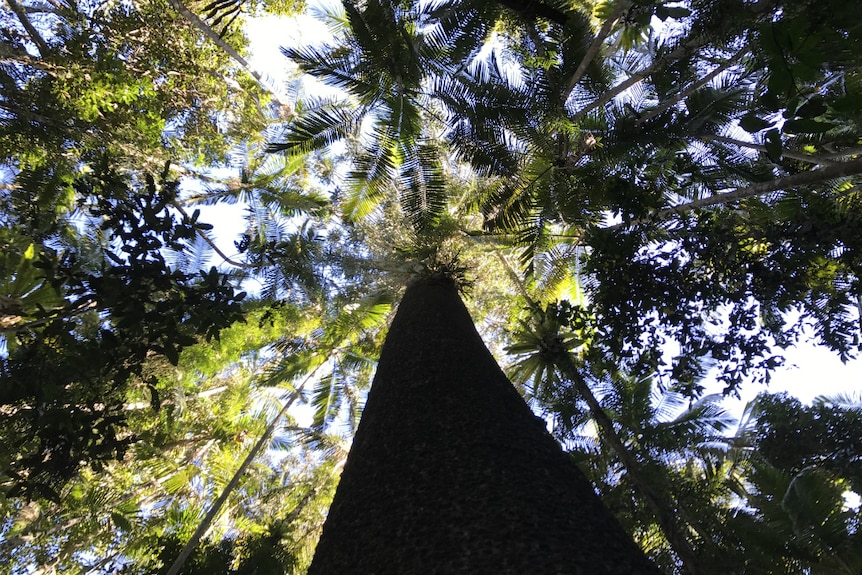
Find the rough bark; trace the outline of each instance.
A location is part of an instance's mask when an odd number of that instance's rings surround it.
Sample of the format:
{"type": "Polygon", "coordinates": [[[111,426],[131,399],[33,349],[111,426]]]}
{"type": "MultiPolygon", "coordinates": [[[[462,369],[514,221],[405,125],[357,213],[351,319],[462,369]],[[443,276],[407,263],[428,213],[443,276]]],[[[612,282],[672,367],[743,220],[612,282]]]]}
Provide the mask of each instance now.
{"type": "Polygon", "coordinates": [[[659,574],[600,501],[587,480],[546,430],[543,421],[535,417],[495,362],[479,336],[452,282],[444,279],[426,279],[408,288],[387,337],[373,384],[309,573],[313,575],[452,574],[659,574]]]}

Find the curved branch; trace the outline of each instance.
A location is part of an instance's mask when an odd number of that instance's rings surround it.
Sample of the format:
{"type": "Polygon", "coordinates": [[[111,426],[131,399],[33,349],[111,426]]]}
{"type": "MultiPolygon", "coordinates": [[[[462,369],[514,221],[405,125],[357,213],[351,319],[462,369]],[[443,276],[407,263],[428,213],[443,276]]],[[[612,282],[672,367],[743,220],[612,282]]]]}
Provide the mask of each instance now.
{"type": "Polygon", "coordinates": [[[612,88],[606,91],[598,98],[577,112],[572,116],[571,121],[576,121],[581,119],[593,110],[608,103],[617,96],[656,72],[660,71],[673,62],[682,59],[695,50],[707,44],[709,40],[701,35],[682,43],[669,53],[658,58],[641,71],[635,73],[612,88]]]}
{"type": "MultiPolygon", "coordinates": [[[[767,151],[766,146],[752,142],[741,141],[729,137],[709,134],[700,136],[701,139],[765,152],[767,151]]],[[[781,155],[785,157],[817,165],[835,164],[841,162],[836,162],[831,156],[817,156],[796,152],[790,150],[782,149],[781,155]]],[[[852,153],[848,153],[843,156],[852,155],[852,153]]]]}
{"type": "Polygon", "coordinates": [[[644,112],[637,121],[635,125],[639,127],[646,122],[659,115],[710,82],[720,74],[736,63],[749,51],[749,47],[745,47],[720,64],[712,71],[696,81],[670,99],[649,110],[644,112]]]}
{"type": "Polygon", "coordinates": [[[24,50],[16,47],[4,41],[0,41],[0,61],[20,63],[29,66],[45,71],[51,70],[55,67],[31,55],[24,50]]]}
{"type": "Polygon", "coordinates": [[[609,36],[614,26],[619,20],[623,14],[631,5],[630,0],[621,0],[615,8],[591,43],[578,66],[572,76],[567,83],[563,91],[563,101],[566,101],[577,84],[582,78],[585,73],[587,68],[598,53],[604,40],[609,36]]]}
{"type": "Polygon", "coordinates": [[[33,320],[23,323],[19,323],[16,321],[24,316],[6,312],[0,313],[0,334],[18,332],[48,324],[60,318],[69,318],[74,316],[97,308],[99,304],[95,301],[89,300],[80,300],[72,308],[61,308],[50,310],[52,315],[42,318],[33,320]]]}
{"type": "Polygon", "coordinates": [[[279,100],[273,88],[269,86],[260,73],[252,67],[250,63],[220,36],[205,22],[184,5],[180,0],[168,0],[169,4],[194,27],[201,32],[251,75],[257,82],[272,98],[274,103],[280,107],[288,109],[290,108],[279,100]]]}
{"type": "Polygon", "coordinates": [[[26,10],[15,0],[5,0],[29,35],[32,41],[36,44],[41,56],[46,56],[50,50],[47,43],[32,23],[27,15],[26,10]]]}
{"type": "MultiPolygon", "coordinates": [[[[232,259],[223,252],[203,230],[197,229],[196,231],[198,235],[202,239],[222,258],[224,262],[239,268],[246,269],[257,269],[255,265],[242,262],[238,262],[232,259]]],[[[170,203],[182,214],[184,218],[191,220],[191,218],[184,208],[183,208],[178,202],[174,201],[170,203]]]]}
{"type": "Polygon", "coordinates": [[[759,196],[784,189],[816,184],[841,178],[862,174],[862,158],[850,161],[830,164],[821,168],[800,173],[766,182],[759,183],[730,192],[722,193],[667,209],[657,211],[649,217],[634,220],[630,222],[618,224],[604,228],[610,230],[625,228],[638,224],[665,219],[669,216],[685,213],[696,209],[724,204],[759,196]]]}
{"type": "Polygon", "coordinates": [[[862,147],[855,147],[850,148],[837,152],[832,152],[828,154],[820,156],[819,157],[825,160],[832,160],[841,159],[845,158],[849,156],[853,156],[862,154],[862,147]]]}
{"type": "Polygon", "coordinates": [[[522,296],[526,301],[531,311],[541,313],[541,308],[538,303],[531,298],[524,283],[503,255],[499,251],[495,251],[494,253],[505,269],[510,280],[516,287],[522,296]]]}

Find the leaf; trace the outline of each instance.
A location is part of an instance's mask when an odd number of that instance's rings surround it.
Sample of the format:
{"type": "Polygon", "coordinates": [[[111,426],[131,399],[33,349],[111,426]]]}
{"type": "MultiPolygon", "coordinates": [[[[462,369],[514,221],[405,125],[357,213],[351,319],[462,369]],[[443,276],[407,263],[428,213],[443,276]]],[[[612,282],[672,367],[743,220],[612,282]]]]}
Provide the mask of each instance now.
{"type": "Polygon", "coordinates": [[[766,133],[764,145],[768,156],[771,160],[775,162],[779,161],[781,157],[782,147],[781,137],[777,128],[773,128],[766,133]]]}
{"type": "Polygon", "coordinates": [[[667,20],[668,18],[681,19],[690,16],[692,12],[688,9],[680,6],[667,7],[669,6],[657,6],[655,13],[656,17],[663,21],[667,20]]]}
{"type": "Polygon", "coordinates": [[[771,126],[772,122],[763,119],[752,113],[749,113],[742,117],[739,122],[740,127],[750,133],[757,133],[771,126]]]}
{"type": "Polygon", "coordinates": [[[37,269],[32,263],[35,253],[35,245],[31,243],[26,249],[22,256],[15,271],[15,278],[8,290],[8,295],[13,296],[22,296],[36,288],[38,283],[37,274],[37,269]]]}
{"type": "Polygon", "coordinates": [[[113,510],[110,515],[113,522],[119,529],[126,531],[131,531],[133,527],[130,521],[123,515],[113,510]]]}
{"type": "Polygon", "coordinates": [[[179,361],[179,354],[176,348],[172,344],[168,344],[163,347],[163,352],[165,356],[169,361],[172,365],[177,366],[179,361]]]}
{"type": "Polygon", "coordinates": [[[799,119],[787,121],[782,128],[785,133],[800,134],[814,134],[826,132],[834,128],[833,124],[810,119],[799,119]]]}
{"type": "Polygon", "coordinates": [[[151,397],[151,406],[157,413],[160,409],[161,405],[160,395],[156,387],[152,383],[148,383],[147,386],[150,391],[151,397]]]}
{"type": "Polygon", "coordinates": [[[796,110],[796,115],[801,118],[814,118],[823,114],[828,110],[828,108],[821,98],[813,98],[804,104],[796,110]]]}

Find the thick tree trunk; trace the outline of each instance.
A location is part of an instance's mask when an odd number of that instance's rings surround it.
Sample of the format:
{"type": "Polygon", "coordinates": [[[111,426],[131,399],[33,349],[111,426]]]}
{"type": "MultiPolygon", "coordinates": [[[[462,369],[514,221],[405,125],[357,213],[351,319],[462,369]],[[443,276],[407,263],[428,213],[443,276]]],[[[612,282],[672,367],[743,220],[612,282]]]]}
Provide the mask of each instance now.
{"type": "Polygon", "coordinates": [[[428,278],[408,288],[386,340],[374,382],[311,567],[309,575],[454,574],[659,574],[598,499],[590,484],[545,429],[544,422],[534,416],[486,349],[451,281],[428,278]]]}

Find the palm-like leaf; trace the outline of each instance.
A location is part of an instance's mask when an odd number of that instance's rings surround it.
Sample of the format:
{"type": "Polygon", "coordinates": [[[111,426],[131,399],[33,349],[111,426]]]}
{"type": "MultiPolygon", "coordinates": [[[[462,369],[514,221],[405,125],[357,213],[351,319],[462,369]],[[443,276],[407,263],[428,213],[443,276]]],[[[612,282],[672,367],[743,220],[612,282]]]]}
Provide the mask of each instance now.
{"type": "Polygon", "coordinates": [[[289,125],[284,141],[268,144],[267,152],[287,152],[294,154],[325,149],[336,142],[357,133],[361,119],[358,110],[349,106],[346,102],[327,100],[316,102],[312,100],[304,103],[298,110],[298,117],[289,125]]]}
{"type": "Polygon", "coordinates": [[[344,2],[343,32],[340,45],[317,48],[286,49],[285,54],[296,62],[303,70],[344,91],[352,101],[351,107],[329,103],[304,110],[288,128],[284,142],[270,144],[271,151],[284,151],[322,149],[345,137],[355,136],[359,149],[351,172],[345,212],[351,217],[359,217],[368,213],[400,187],[394,184],[402,176],[408,177],[403,193],[407,201],[404,206],[411,219],[423,227],[434,219],[434,210],[439,211],[443,187],[439,183],[439,161],[422,142],[424,127],[421,113],[426,99],[422,92],[423,81],[440,68],[439,57],[444,54],[446,33],[441,27],[427,24],[430,7],[407,7],[385,0],[376,0],[360,6],[344,2]],[[364,118],[370,122],[370,129],[361,129],[364,118]]]}

